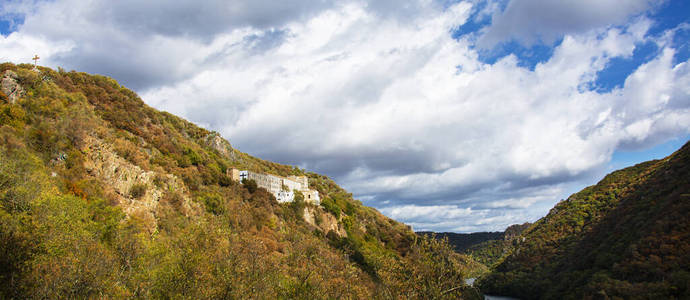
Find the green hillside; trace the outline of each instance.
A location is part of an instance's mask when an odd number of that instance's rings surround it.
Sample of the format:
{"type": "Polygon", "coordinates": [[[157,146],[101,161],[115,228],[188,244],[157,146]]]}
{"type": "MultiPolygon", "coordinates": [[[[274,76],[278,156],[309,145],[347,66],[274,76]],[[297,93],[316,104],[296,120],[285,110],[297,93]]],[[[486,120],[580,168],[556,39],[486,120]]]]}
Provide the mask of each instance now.
{"type": "Polygon", "coordinates": [[[12,89],[0,95],[0,292],[0,298],[199,298],[322,299],[347,298],[372,299],[407,298],[418,299],[479,297],[475,290],[463,284],[471,259],[453,252],[447,243],[418,237],[405,225],[397,222],[362,204],[326,176],[259,159],[238,151],[218,135],[173,115],[150,108],[134,93],[107,77],[76,72],[5,63],[0,65],[3,83],[12,89]],[[311,188],[319,190],[323,205],[317,206],[300,201],[281,205],[264,189],[251,189],[231,180],[225,172],[232,167],[281,175],[307,175],[311,188]]]}
{"type": "Polygon", "coordinates": [[[634,299],[688,299],[690,295],[690,143],[686,143],[681,149],[663,160],[651,161],[611,173],[594,186],[588,187],[556,205],[550,212],[522,234],[507,256],[503,258],[490,274],[479,281],[478,285],[485,293],[518,297],[524,299],[607,299],[611,298],[634,299]]]}
{"type": "Polygon", "coordinates": [[[501,239],[488,240],[480,243],[469,246],[466,250],[462,252],[470,256],[474,260],[488,267],[490,267],[497,263],[507,252],[512,246],[518,244],[519,242],[518,238],[523,231],[528,229],[532,224],[528,222],[521,224],[515,224],[508,227],[502,232],[501,239]]]}

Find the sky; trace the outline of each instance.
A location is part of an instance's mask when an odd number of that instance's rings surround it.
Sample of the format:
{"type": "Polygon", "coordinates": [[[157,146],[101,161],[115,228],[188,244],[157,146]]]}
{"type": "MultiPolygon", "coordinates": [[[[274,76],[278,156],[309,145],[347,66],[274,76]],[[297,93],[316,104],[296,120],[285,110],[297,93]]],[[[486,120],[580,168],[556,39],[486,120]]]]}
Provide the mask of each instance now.
{"type": "Polygon", "coordinates": [[[107,75],[137,92],[148,105],[183,117],[224,136],[235,148],[262,158],[296,166],[332,177],[365,204],[418,230],[468,232],[504,230],[508,225],[538,220],[563,198],[601,179],[607,173],[642,161],[666,157],[690,138],[690,1],[611,0],[456,0],[349,0],[123,1],[92,0],[8,1],[0,3],[0,60],[28,64],[37,53],[43,66],[107,75]]]}

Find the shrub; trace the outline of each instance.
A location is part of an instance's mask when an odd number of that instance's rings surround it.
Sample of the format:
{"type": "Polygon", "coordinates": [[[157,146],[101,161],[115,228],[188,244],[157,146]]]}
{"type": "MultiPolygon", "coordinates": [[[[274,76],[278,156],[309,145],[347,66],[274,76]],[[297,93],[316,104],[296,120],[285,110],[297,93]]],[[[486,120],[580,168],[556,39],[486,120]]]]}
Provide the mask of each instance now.
{"type": "Polygon", "coordinates": [[[200,199],[204,204],[206,208],[207,212],[217,215],[222,215],[225,211],[224,202],[223,198],[219,195],[214,193],[208,193],[201,196],[200,199]]]}
{"type": "Polygon", "coordinates": [[[323,198],[321,202],[321,206],[325,208],[324,209],[332,214],[337,218],[339,219],[341,210],[340,209],[333,201],[332,199],[328,198],[323,198]]]}
{"type": "Polygon", "coordinates": [[[304,196],[300,191],[296,191],[295,189],[294,194],[294,202],[304,202],[304,196]]]}
{"type": "Polygon", "coordinates": [[[301,192],[297,191],[295,191],[294,201],[288,204],[295,221],[299,222],[303,221],[303,217],[304,211],[306,204],[304,201],[304,197],[301,192]]]}
{"type": "Polygon", "coordinates": [[[354,216],[356,212],[356,210],[355,205],[351,202],[348,201],[344,203],[346,203],[345,212],[347,215],[354,216]]]}
{"type": "Polygon", "coordinates": [[[6,124],[18,129],[23,127],[26,117],[26,112],[20,107],[16,105],[0,104],[0,126],[6,124]]]}
{"type": "Polygon", "coordinates": [[[165,193],[164,193],[162,199],[161,197],[161,202],[166,203],[167,203],[177,210],[180,210],[184,201],[184,198],[177,192],[173,192],[169,191],[165,193]]]}
{"type": "Polygon", "coordinates": [[[242,183],[247,190],[251,193],[253,193],[257,190],[258,186],[255,180],[251,179],[244,179],[243,178],[242,183]]]}
{"type": "Polygon", "coordinates": [[[130,196],[133,198],[138,199],[142,197],[146,194],[147,185],[142,183],[138,183],[140,184],[134,184],[130,189],[130,196]]]}
{"type": "Polygon", "coordinates": [[[222,187],[227,187],[231,185],[232,185],[233,181],[232,180],[229,176],[223,175],[221,174],[218,179],[218,184],[222,187]]]}
{"type": "Polygon", "coordinates": [[[165,178],[163,178],[163,176],[159,174],[155,174],[157,175],[153,178],[153,184],[158,188],[163,188],[165,184],[165,178]]]}
{"type": "Polygon", "coordinates": [[[202,163],[202,159],[200,155],[196,152],[190,148],[186,148],[184,152],[184,155],[187,160],[188,161],[193,165],[197,166],[202,163]]]}

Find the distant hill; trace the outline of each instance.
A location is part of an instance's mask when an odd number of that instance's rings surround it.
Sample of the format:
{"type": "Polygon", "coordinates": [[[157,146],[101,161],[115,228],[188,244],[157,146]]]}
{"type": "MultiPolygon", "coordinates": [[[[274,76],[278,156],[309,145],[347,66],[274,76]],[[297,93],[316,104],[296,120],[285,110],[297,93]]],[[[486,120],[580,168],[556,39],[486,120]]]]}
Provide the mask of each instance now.
{"type": "Polygon", "coordinates": [[[176,116],[148,107],[135,93],[107,77],[32,66],[0,63],[0,252],[0,299],[109,298],[221,299],[232,298],[285,299],[479,298],[477,291],[463,284],[475,263],[468,257],[455,253],[448,244],[416,236],[407,225],[395,221],[356,200],[327,176],[253,157],[238,150],[220,136],[176,116]],[[242,185],[228,177],[229,168],[286,176],[308,176],[309,188],[319,191],[321,206],[299,201],[281,204],[265,189],[242,185]]]}
{"type": "Polygon", "coordinates": [[[646,162],[611,173],[594,186],[588,187],[557,204],[550,212],[522,234],[490,274],[480,279],[476,284],[487,294],[512,296],[526,299],[689,299],[690,293],[690,143],[686,143],[683,147],[665,159],[646,162]]]}
{"type": "Polygon", "coordinates": [[[509,226],[504,232],[485,232],[469,233],[465,234],[461,233],[444,232],[440,233],[428,232],[417,232],[417,234],[430,237],[430,235],[442,240],[447,239],[448,243],[459,253],[466,254],[476,261],[488,267],[492,265],[502,257],[510,246],[519,235],[532,224],[528,222],[523,224],[517,224],[509,226]]]}
{"type": "Polygon", "coordinates": [[[423,236],[434,236],[439,239],[447,239],[449,244],[453,246],[456,251],[462,253],[469,249],[471,247],[484,242],[494,240],[503,240],[504,236],[504,232],[485,232],[469,233],[465,234],[461,233],[443,232],[438,233],[425,231],[416,232],[416,233],[423,236]]]}

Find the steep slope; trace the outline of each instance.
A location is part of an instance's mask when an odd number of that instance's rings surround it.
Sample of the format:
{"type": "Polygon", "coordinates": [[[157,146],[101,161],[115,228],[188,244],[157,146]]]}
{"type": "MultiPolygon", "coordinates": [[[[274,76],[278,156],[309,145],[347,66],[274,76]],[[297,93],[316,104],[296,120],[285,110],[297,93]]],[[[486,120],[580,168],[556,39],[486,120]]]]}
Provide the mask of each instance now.
{"type": "Polygon", "coordinates": [[[483,291],[490,294],[508,295],[528,299],[572,299],[622,297],[628,299],[690,298],[690,151],[690,143],[686,143],[681,149],[663,160],[647,162],[609,174],[597,184],[578,192],[556,206],[518,239],[520,243],[513,247],[508,255],[498,264],[490,275],[480,280],[478,284],[483,291]]]}
{"type": "Polygon", "coordinates": [[[439,298],[476,297],[476,291],[462,284],[466,269],[465,258],[453,252],[447,244],[418,237],[407,227],[363,205],[327,177],[296,168],[259,159],[238,151],[218,135],[175,116],[146,106],[136,94],[109,78],[97,75],[6,63],[0,65],[3,76],[0,97],[0,276],[0,298],[239,298],[439,298]],[[265,189],[251,189],[231,180],[226,172],[230,167],[280,175],[307,175],[311,188],[319,190],[323,205],[317,206],[299,201],[280,205],[265,189]]]}
{"type": "Polygon", "coordinates": [[[488,267],[492,266],[500,260],[513,245],[519,243],[518,238],[522,232],[528,229],[532,224],[528,222],[521,224],[515,224],[508,227],[502,232],[501,239],[489,240],[470,246],[463,252],[476,261],[483,264],[488,267]]]}

